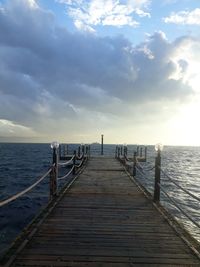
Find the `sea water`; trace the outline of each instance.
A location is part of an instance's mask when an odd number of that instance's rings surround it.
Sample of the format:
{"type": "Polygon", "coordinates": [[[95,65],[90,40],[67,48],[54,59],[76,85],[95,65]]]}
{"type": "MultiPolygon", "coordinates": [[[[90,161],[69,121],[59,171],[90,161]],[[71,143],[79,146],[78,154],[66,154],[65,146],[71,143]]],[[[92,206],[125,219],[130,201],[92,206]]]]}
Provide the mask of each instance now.
{"type": "MultiPolygon", "coordinates": [[[[1,201],[23,190],[32,184],[48,170],[52,162],[52,151],[49,144],[26,144],[0,143],[0,201],[1,201]]],[[[13,240],[20,232],[49,201],[49,179],[47,176],[35,189],[16,200],[0,208],[0,255],[6,250],[13,240]]],[[[200,197],[200,147],[174,147],[166,146],[162,152],[161,159],[162,169],[175,181],[198,197],[200,197]]],[[[161,183],[170,195],[172,199],[178,203],[194,220],[200,223],[200,203],[178,189],[171,183],[169,183],[165,177],[161,177],[161,183]]],[[[154,167],[156,152],[153,146],[147,146],[147,163],[140,163],[142,168],[142,173],[137,173],[137,178],[152,194],[154,185],[154,167]]],[[[179,220],[180,220],[196,239],[200,241],[200,229],[192,223],[175,208],[165,196],[161,193],[161,201],[173,214],[179,220]]],[[[104,145],[104,155],[115,156],[115,145],[104,145]]],[[[91,155],[99,155],[101,148],[98,144],[91,145],[91,155]]],[[[128,156],[133,158],[133,154],[136,149],[136,145],[128,145],[128,156]]],[[[78,145],[69,145],[69,152],[73,153],[73,149],[77,149],[78,145]]],[[[66,180],[59,182],[59,187],[62,187],[66,180]]]]}

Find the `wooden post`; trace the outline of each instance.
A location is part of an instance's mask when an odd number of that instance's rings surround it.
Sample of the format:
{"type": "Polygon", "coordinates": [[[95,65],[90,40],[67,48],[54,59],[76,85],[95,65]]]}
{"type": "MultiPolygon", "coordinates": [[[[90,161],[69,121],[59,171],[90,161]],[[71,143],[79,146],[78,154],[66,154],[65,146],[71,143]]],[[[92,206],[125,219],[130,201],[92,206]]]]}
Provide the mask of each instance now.
{"type": "Polygon", "coordinates": [[[103,141],[104,135],[102,133],[101,138],[101,155],[105,154],[104,153],[103,148],[103,141]]]}
{"type": "Polygon", "coordinates": [[[145,162],[147,159],[147,146],[145,146],[145,162]]]}
{"type": "Polygon", "coordinates": [[[73,171],[73,175],[77,174],[76,173],[76,165],[75,167],[76,163],[76,150],[74,150],[74,154],[73,163],[74,168],[73,171]]]}
{"type": "Polygon", "coordinates": [[[137,146],[137,156],[139,156],[139,146],[137,146]]]}
{"type": "Polygon", "coordinates": [[[68,150],[68,145],[66,143],[64,146],[64,156],[66,157],[67,156],[69,151],[68,150]]]}
{"type": "Polygon", "coordinates": [[[118,148],[118,146],[116,146],[115,153],[115,158],[117,158],[118,148]]]}
{"type": "Polygon", "coordinates": [[[81,149],[80,145],[78,148],[78,157],[80,157],[81,149]]]}
{"type": "Polygon", "coordinates": [[[143,151],[142,147],[140,147],[140,157],[142,157],[142,151],[143,151]]]}
{"type": "Polygon", "coordinates": [[[52,166],[53,164],[52,169],[50,175],[50,199],[52,200],[57,194],[57,185],[58,169],[58,158],[57,147],[53,147],[53,157],[52,166]]]}
{"type": "Polygon", "coordinates": [[[123,149],[121,145],[120,152],[121,157],[122,155],[122,153],[123,149]]]}
{"type": "Polygon", "coordinates": [[[136,175],[136,168],[137,160],[136,155],[137,157],[137,152],[134,152],[133,163],[133,177],[137,176],[136,175]]]}
{"type": "Polygon", "coordinates": [[[82,148],[82,152],[84,156],[85,153],[85,145],[83,143],[82,148]]]}
{"type": "Polygon", "coordinates": [[[161,162],[161,152],[159,148],[157,152],[157,157],[155,159],[155,177],[154,192],[154,202],[159,202],[160,200],[160,176],[161,170],[160,172],[161,162]]]}

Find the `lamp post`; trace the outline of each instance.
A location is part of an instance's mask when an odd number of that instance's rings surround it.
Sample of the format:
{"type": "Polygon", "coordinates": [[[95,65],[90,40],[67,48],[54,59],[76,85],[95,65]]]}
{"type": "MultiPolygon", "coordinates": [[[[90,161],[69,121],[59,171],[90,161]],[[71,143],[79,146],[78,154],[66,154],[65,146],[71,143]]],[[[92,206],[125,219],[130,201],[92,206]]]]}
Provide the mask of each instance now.
{"type": "Polygon", "coordinates": [[[57,185],[58,169],[58,153],[59,143],[57,141],[53,141],[51,144],[51,147],[53,151],[52,160],[52,169],[50,175],[50,198],[53,199],[57,194],[57,185]]]}
{"type": "Polygon", "coordinates": [[[161,166],[161,152],[163,149],[163,145],[159,143],[155,145],[155,150],[157,151],[157,155],[155,159],[155,176],[154,193],[154,202],[159,202],[160,200],[160,178],[161,168],[160,170],[161,166]]]}

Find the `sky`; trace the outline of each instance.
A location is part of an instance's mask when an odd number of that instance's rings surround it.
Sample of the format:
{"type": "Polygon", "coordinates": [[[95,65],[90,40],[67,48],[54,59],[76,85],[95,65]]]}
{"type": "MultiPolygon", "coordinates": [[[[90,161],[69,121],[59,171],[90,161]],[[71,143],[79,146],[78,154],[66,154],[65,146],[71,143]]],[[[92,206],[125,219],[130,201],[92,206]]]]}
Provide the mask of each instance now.
{"type": "Polygon", "coordinates": [[[100,141],[101,134],[104,134],[104,142],[116,144],[152,144],[161,143],[165,145],[200,145],[200,124],[198,120],[200,109],[200,0],[70,0],[0,0],[0,142],[49,142],[56,140],[62,143],[88,143],[100,141]]]}

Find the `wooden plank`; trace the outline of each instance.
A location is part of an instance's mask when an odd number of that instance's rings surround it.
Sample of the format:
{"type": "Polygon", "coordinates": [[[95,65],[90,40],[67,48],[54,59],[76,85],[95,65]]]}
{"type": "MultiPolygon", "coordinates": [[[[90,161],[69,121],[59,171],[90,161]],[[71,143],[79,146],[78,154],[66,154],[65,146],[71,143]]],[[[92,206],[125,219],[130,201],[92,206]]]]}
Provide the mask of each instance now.
{"type": "Polygon", "coordinates": [[[70,189],[44,221],[28,243],[17,256],[12,266],[105,266],[113,266],[117,267],[136,266],[200,266],[199,260],[166,221],[139,189],[130,179],[118,161],[112,158],[98,157],[90,159],[87,167],[70,189]]]}

